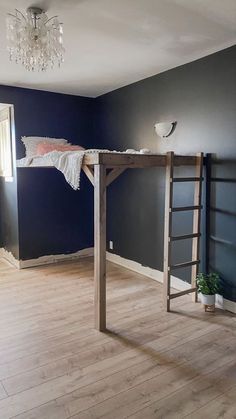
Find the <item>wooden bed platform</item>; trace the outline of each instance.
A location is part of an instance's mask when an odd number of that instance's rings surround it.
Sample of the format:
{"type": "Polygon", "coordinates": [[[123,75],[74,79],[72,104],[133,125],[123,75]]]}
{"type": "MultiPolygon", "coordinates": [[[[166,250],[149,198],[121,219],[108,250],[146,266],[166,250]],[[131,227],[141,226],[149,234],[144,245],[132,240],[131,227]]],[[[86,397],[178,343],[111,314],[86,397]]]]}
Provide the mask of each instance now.
{"type": "MultiPolygon", "coordinates": [[[[101,164],[106,166],[106,168],[112,168],[120,166],[127,168],[141,168],[159,166],[166,166],[167,159],[167,155],[149,154],[137,154],[119,153],[113,152],[115,153],[98,152],[100,153],[95,153],[87,154],[84,158],[84,165],[88,165],[92,166],[101,164]]],[[[196,164],[196,156],[186,156],[174,155],[174,166],[180,166],[187,165],[187,166],[196,164]]]]}

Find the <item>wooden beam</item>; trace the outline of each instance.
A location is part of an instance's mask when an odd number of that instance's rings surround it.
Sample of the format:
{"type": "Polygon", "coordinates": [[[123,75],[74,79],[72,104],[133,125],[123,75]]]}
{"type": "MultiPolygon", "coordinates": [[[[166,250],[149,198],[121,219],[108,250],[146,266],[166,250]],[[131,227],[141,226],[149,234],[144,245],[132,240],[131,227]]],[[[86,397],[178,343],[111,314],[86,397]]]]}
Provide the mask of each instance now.
{"type": "Polygon", "coordinates": [[[104,165],[95,165],[94,168],[94,249],[94,259],[94,270],[95,292],[95,328],[100,331],[106,331],[106,169],[104,165]]]}
{"type": "Polygon", "coordinates": [[[84,156],[84,164],[89,165],[100,164],[104,164],[108,168],[114,168],[118,166],[129,166],[130,168],[135,167],[142,167],[161,166],[165,166],[166,162],[166,155],[149,155],[139,154],[117,153],[95,153],[93,154],[88,154],[84,156]]]}
{"type": "MultiPolygon", "coordinates": [[[[159,166],[164,167],[166,166],[166,155],[150,154],[136,154],[120,153],[97,152],[93,153],[89,153],[85,155],[83,160],[83,164],[91,167],[98,164],[104,164],[107,168],[111,168],[111,169],[120,167],[133,168],[142,168],[155,167],[159,166]]],[[[174,155],[174,166],[194,166],[196,163],[196,156],[182,156],[174,155]]],[[[36,168],[55,167],[51,164],[47,166],[43,166],[37,165],[36,161],[33,160],[30,165],[31,168],[38,167],[36,168]]],[[[23,170],[24,166],[17,166],[23,170]]]]}
{"type": "MultiPolygon", "coordinates": [[[[93,153],[85,155],[83,161],[85,165],[89,165],[104,164],[108,168],[114,168],[118,166],[127,166],[130,168],[143,168],[159,166],[165,167],[166,165],[167,159],[166,155],[150,154],[140,154],[118,153],[113,153],[102,152],[98,153],[93,153]]],[[[174,158],[174,162],[173,162],[175,166],[187,166],[196,164],[196,156],[179,156],[175,155],[174,158]]]]}
{"type": "MultiPolygon", "coordinates": [[[[198,206],[201,207],[202,186],[202,182],[195,182],[194,201],[194,206],[198,206]]],[[[194,211],[193,218],[193,233],[200,233],[201,227],[201,210],[197,211],[194,211]]],[[[192,242],[192,260],[199,260],[200,248],[200,241],[199,237],[195,237],[192,242]]],[[[196,156],[197,160],[195,173],[196,177],[202,178],[203,170],[203,153],[198,153],[196,156]]],[[[196,288],[196,277],[198,273],[199,269],[199,264],[197,264],[192,266],[191,275],[191,280],[192,288],[196,288]]],[[[193,301],[197,302],[198,295],[197,289],[193,296],[193,301]]]]}
{"type": "Polygon", "coordinates": [[[92,184],[93,186],[94,184],[94,172],[92,168],[86,165],[83,165],[82,168],[84,172],[92,184]]]}
{"type": "Polygon", "coordinates": [[[177,178],[173,178],[172,181],[175,182],[193,182],[202,181],[203,179],[204,178],[190,177],[175,177],[177,178]]]}
{"type": "Polygon", "coordinates": [[[108,186],[127,169],[125,168],[116,168],[112,170],[111,171],[107,176],[106,179],[106,186],[108,186]]]}
{"type": "Polygon", "coordinates": [[[166,158],[166,176],[165,199],[165,214],[164,237],[164,278],[163,283],[164,287],[163,292],[163,303],[165,311],[170,311],[170,301],[169,297],[170,293],[170,283],[171,279],[169,267],[171,260],[171,244],[170,239],[172,228],[172,214],[169,210],[172,208],[173,194],[173,182],[170,181],[173,177],[173,173],[174,153],[172,152],[168,152],[166,158]]]}
{"type": "Polygon", "coordinates": [[[170,237],[170,241],[176,241],[190,239],[198,237],[202,236],[201,235],[201,233],[194,233],[190,234],[176,236],[172,236],[170,237]]]}
{"type": "Polygon", "coordinates": [[[175,293],[169,295],[169,298],[172,299],[177,298],[184,295],[192,293],[196,291],[196,288],[190,288],[186,290],[185,290],[175,293]]]}
{"type": "Polygon", "coordinates": [[[194,205],[194,206],[178,207],[174,207],[170,209],[170,212],[175,212],[188,211],[192,211],[201,210],[202,208],[202,206],[200,205],[194,205]]]}
{"type": "Polygon", "coordinates": [[[193,261],[189,261],[181,263],[176,264],[169,267],[169,270],[173,270],[177,269],[184,268],[191,266],[198,265],[200,262],[200,260],[195,260],[193,261]]]}

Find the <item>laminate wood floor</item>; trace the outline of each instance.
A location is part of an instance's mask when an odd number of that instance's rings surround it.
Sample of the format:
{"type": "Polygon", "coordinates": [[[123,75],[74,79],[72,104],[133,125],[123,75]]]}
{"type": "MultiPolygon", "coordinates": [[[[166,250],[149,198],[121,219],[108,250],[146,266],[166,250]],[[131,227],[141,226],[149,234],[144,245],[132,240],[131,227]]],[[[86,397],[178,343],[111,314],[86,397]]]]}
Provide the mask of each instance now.
{"type": "Polygon", "coordinates": [[[165,313],[162,309],[162,285],[150,279],[112,264],[108,263],[108,333],[101,333],[93,329],[93,259],[83,259],[79,261],[34,268],[18,271],[1,259],[0,266],[0,419],[95,419],[99,418],[116,419],[186,418],[197,419],[236,418],[236,319],[234,315],[218,310],[215,314],[205,313],[200,304],[193,304],[190,296],[184,296],[172,302],[173,312],[165,313]]]}

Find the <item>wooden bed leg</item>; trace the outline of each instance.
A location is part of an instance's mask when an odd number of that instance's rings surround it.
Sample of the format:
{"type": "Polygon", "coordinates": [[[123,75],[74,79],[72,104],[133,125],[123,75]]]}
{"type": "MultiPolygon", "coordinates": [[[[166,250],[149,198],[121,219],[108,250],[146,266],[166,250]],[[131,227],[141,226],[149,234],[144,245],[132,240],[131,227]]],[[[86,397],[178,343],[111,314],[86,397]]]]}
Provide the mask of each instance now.
{"type": "MultiPolygon", "coordinates": [[[[203,153],[198,153],[196,156],[196,177],[201,180],[195,183],[194,200],[194,205],[201,206],[202,192],[202,186],[203,164],[203,153]]],[[[200,234],[201,230],[201,210],[196,210],[198,211],[194,211],[193,218],[193,233],[200,234]]],[[[192,260],[199,260],[200,252],[200,237],[195,237],[197,238],[193,238],[192,245],[192,260]]],[[[191,275],[191,282],[192,288],[196,287],[196,277],[198,273],[199,269],[199,264],[197,264],[192,266],[191,275]]],[[[197,303],[198,300],[198,293],[197,289],[192,295],[192,300],[197,303]]]]}
{"type": "Polygon", "coordinates": [[[94,166],[94,264],[95,308],[95,328],[100,331],[106,331],[106,167],[99,164],[94,166]]]}
{"type": "Polygon", "coordinates": [[[171,212],[173,196],[173,174],[174,156],[174,152],[168,152],[166,156],[166,178],[165,201],[165,214],[164,237],[164,272],[163,287],[164,285],[163,294],[163,304],[164,308],[168,313],[170,310],[170,289],[171,275],[170,271],[171,259],[171,245],[170,238],[172,227],[172,214],[171,212]]]}

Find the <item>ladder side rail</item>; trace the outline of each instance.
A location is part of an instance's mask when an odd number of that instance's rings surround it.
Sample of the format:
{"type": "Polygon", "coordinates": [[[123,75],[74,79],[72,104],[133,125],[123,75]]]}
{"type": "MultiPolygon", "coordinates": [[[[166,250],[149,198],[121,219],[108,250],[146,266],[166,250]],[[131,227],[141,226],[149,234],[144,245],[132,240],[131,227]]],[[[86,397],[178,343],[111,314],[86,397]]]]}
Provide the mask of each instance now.
{"type": "MultiPolygon", "coordinates": [[[[202,197],[202,180],[198,182],[195,182],[194,197],[194,206],[199,206],[201,209],[202,197]]],[[[201,210],[194,210],[193,217],[193,233],[200,234],[201,230],[201,210]]],[[[192,260],[200,260],[200,236],[193,238],[192,243],[192,260]]],[[[203,153],[198,153],[196,156],[196,163],[195,176],[202,179],[203,173],[203,153]]],[[[192,266],[191,273],[191,284],[192,288],[196,288],[196,277],[199,271],[199,264],[197,264],[192,266]]],[[[197,294],[197,289],[193,295],[193,301],[197,302],[198,293],[197,294]]]]}
{"type": "Polygon", "coordinates": [[[174,152],[167,152],[166,161],[166,173],[165,196],[165,212],[164,235],[164,276],[163,283],[164,287],[163,300],[163,304],[164,308],[168,313],[170,310],[170,287],[171,277],[170,273],[171,253],[171,240],[170,240],[172,228],[172,213],[171,211],[173,203],[173,180],[174,156],[174,152]]]}

